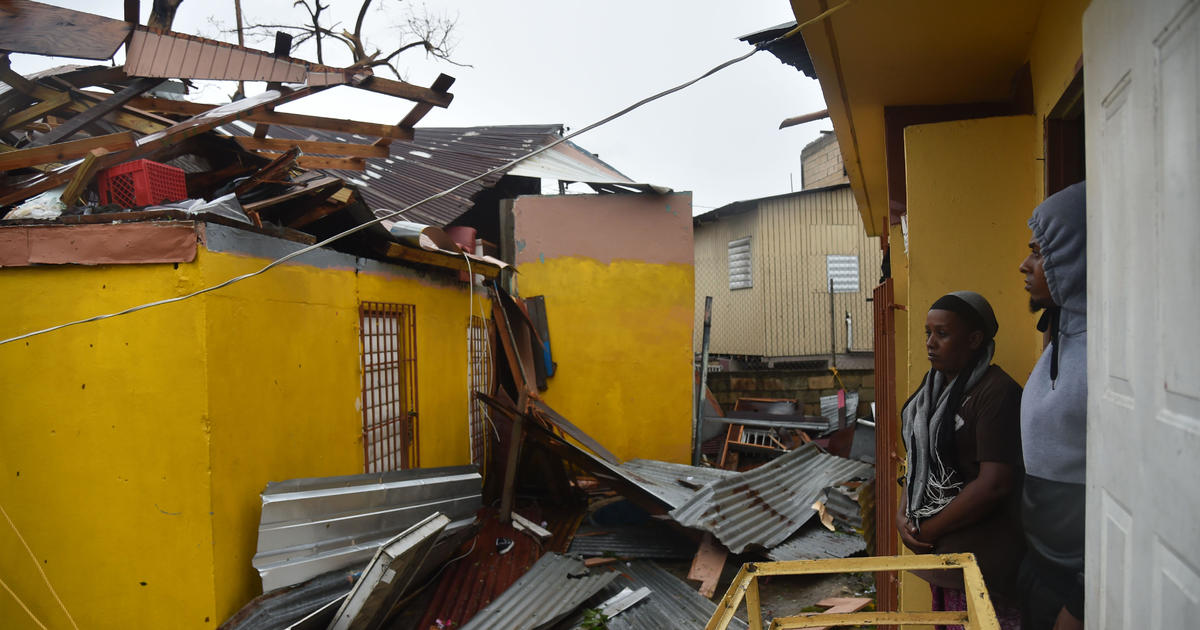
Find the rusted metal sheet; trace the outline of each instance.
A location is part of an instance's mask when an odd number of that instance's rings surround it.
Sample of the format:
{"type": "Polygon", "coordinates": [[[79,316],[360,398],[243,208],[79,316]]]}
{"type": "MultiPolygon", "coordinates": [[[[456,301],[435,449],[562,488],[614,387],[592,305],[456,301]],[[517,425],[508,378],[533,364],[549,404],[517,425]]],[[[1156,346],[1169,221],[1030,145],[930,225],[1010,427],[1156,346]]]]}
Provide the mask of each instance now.
{"type": "Polygon", "coordinates": [[[576,532],[569,549],[570,553],[590,557],[642,558],[687,560],[692,558],[696,550],[695,543],[667,524],[651,520],[637,525],[603,526],[585,525],[576,532]]]}
{"type": "Polygon", "coordinates": [[[194,223],[185,221],[162,223],[131,223],[95,225],[56,225],[0,227],[0,267],[26,266],[38,264],[79,264],[83,265],[169,263],[190,262],[195,259],[198,239],[194,223]]]}
{"type": "Polygon", "coordinates": [[[125,41],[134,25],[123,21],[26,0],[6,0],[0,3],[0,41],[4,50],[52,56],[94,59],[110,59],[125,41]]]}
{"type": "Polygon", "coordinates": [[[814,514],[811,505],[824,488],[839,482],[873,475],[873,469],[870,465],[822,453],[815,444],[808,443],[760,467],[733,477],[714,482],[700,489],[683,505],[671,511],[671,516],[678,522],[686,526],[711,532],[734,553],[741,553],[751,546],[771,548],[783,542],[814,514]]]}
{"type": "Polygon", "coordinates": [[[519,579],[499,598],[481,610],[463,626],[461,630],[482,630],[503,628],[507,630],[533,630],[547,627],[569,614],[619,576],[613,571],[589,569],[577,558],[548,552],[524,575],[519,579]]]}
{"type": "Polygon", "coordinates": [[[198,79],[259,81],[325,86],[349,83],[356,74],[366,77],[370,71],[358,69],[350,70],[314,64],[299,59],[275,56],[269,52],[175,32],[162,32],[139,26],[134,29],[130,37],[125,69],[130,76],[198,79]]]}
{"type": "Polygon", "coordinates": [[[481,477],[473,465],[324,478],[300,479],[270,483],[262,496],[263,502],[257,552],[252,562],[262,578],[264,591],[296,583],[327,571],[365,561],[387,540],[435,512],[441,512],[452,519],[445,536],[455,536],[473,526],[475,513],[481,505],[481,477]]]}

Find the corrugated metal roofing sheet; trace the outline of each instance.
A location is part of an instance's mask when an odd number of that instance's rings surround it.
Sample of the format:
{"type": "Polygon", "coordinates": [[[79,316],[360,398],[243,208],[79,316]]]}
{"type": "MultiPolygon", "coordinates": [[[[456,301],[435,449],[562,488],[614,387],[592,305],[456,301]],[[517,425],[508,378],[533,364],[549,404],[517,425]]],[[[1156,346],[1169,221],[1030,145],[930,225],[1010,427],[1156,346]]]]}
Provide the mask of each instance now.
{"type": "Polygon", "coordinates": [[[450,539],[472,525],[481,503],[481,477],[473,465],[322,478],[299,479],[269,483],[264,492],[257,551],[251,564],[259,571],[265,591],[296,583],[334,569],[368,561],[382,543],[435,512],[446,514],[452,521],[443,534],[443,539],[450,539]]]}
{"type": "MultiPolygon", "coordinates": [[[[392,140],[387,158],[366,158],[366,171],[327,170],[323,171],[354,184],[372,210],[398,210],[504,164],[556,140],[562,136],[562,125],[549,125],[509,125],[454,128],[417,128],[411,141],[392,140]]],[[[518,166],[521,175],[573,178],[583,182],[592,177],[601,182],[634,184],[631,180],[569,141],[518,166]]],[[[502,171],[462,187],[450,194],[417,207],[403,215],[405,220],[441,227],[446,226],[472,207],[477,193],[496,184],[506,172],[502,171]]],[[[272,125],[269,134],[273,138],[366,144],[376,139],[355,134],[272,125]]],[[[221,128],[234,135],[247,136],[253,132],[253,126],[231,124],[221,128]]]]}
{"type": "Polygon", "coordinates": [[[859,535],[837,531],[830,531],[818,522],[813,521],[805,524],[799,531],[782,544],[767,551],[766,555],[773,561],[805,560],[828,558],[844,558],[865,551],[867,542],[859,535]]]}
{"type": "Polygon", "coordinates": [[[618,574],[607,570],[595,571],[588,569],[579,558],[547,552],[536,564],[497,599],[477,613],[461,630],[489,630],[493,629],[518,630],[531,630],[545,627],[566,616],[615,579],[618,574]]]}
{"type": "Polygon", "coordinates": [[[690,559],[695,555],[696,545],[666,524],[652,520],[638,525],[606,526],[585,525],[576,532],[569,549],[570,553],[587,557],[604,556],[628,558],[690,559]]]}
{"type": "Polygon", "coordinates": [[[683,505],[671,511],[671,516],[683,525],[711,532],[734,553],[741,553],[751,546],[770,548],[782,543],[814,514],[811,505],[825,487],[850,479],[867,477],[872,469],[870,465],[824,453],[813,443],[808,443],[760,467],[733,477],[716,481],[699,490],[683,505]]]}
{"type": "Polygon", "coordinates": [[[674,509],[687,502],[699,488],[711,482],[737,476],[738,472],[715,468],[699,467],[653,460],[635,459],[624,463],[617,468],[630,480],[674,509]]]}
{"type": "MultiPolygon", "coordinates": [[[[652,561],[638,560],[615,566],[620,576],[593,599],[598,602],[614,595],[623,588],[647,587],[652,591],[649,596],[608,621],[606,627],[610,630],[641,630],[665,628],[704,628],[716,609],[716,604],[703,596],[691,585],[670,573],[652,561]]],[[[574,627],[582,621],[582,612],[569,617],[571,623],[560,625],[574,627]]],[[[732,629],[743,629],[747,627],[746,623],[736,618],[727,626],[732,629]]]]}

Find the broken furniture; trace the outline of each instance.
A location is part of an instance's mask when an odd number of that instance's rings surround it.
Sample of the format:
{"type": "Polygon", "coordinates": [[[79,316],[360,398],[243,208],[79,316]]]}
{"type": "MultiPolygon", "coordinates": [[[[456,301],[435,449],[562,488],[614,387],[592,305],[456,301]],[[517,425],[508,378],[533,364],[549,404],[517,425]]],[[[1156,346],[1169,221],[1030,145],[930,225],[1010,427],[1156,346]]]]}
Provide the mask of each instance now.
{"type": "Polygon", "coordinates": [[[961,625],[968,630],[999,630],[999,625],[984,581],[973,554],[947,554],[835,559],[783,562],[748,563],[741,568],[704,630],[724,630],[730,626],[735,614],[744,600],[750,629],[763,629],[763,617],[760,603],[758,578],[778,575],[789,575],[946,569],[962,571],[968,610],[940,612],[894,612],[884,611],[828,613],[816,613],[774,618],[769,627],[774,630],[836,626],[879,625],[961,625]]]}

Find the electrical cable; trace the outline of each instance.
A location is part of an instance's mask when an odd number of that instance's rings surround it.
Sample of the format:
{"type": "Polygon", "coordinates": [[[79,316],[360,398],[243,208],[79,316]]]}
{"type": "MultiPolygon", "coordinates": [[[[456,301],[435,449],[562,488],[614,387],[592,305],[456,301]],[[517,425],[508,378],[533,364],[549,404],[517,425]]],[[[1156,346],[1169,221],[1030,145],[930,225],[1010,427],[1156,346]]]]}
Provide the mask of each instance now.
{"type": "Polygon", "coordinates": [[[822,19],[849,4],[853,0],[847,0],[841,4],[825,11],[797,26],[778,38],[758,44],[749,52],[719,64],[695,78],[640,100],[610,115],[499,166],[429,196],[402,209],[385,212],[370,221],[359,224],[332,236],[271,261],[258,270],[232,277],[224,281],[183,295],[150,302],[111,313],[80,319],[0,340],[0,346],[77,325],[118,317],[151,308],[179,302],[211,292],[260,275],[286,262],[389,219],[403,217],[406,212],[424,204],[444,197],[467,185],[497,173],[506,172],[522,162],[538,155],[574,138],[623,116],[647,104],[682,90],[724,69],[747,59],[770,46],[799,32],[803,28],[822,19]]]}
{"type": "MultiPolygon", "coordinates": [[[[70,622],[72,627],[78,630],[78,626],[47,577],[42,567],[36,556],[5,509],[0,504],[0,514],[2,514],[22,544],[37,568],[44,582],[70,622]]],[[[23,602],[17,597],[17,601],[24,607],[23,602]]],[[[15,599],[16,594],[9,590],[15,599]]],[[[37,621],[36,616],[33,620],[37,621]]],[[[8,590],[7,584],[5,587],[8,590]]]]}

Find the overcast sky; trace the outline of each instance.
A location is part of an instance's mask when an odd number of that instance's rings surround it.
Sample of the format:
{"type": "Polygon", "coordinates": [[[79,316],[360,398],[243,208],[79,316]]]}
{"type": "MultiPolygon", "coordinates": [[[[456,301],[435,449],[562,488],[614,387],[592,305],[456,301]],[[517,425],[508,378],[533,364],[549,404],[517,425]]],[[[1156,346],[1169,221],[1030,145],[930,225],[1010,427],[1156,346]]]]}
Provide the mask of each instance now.
{"type": "MultiPolygon", "coordinates": [[[[410,50],[398,60],[407,81],[428,86],[441,71],[456,77],[454,103],[447,109],[436,108],[422,120],[421,126],[561,123],[577,129],[651,94],[691,78],[751,48],[736,37],[793,19],[787,0],[691,0],[687,2],[660,0],[585,2],[574,0],[513,0],[506,2],[431,0],[422,4],[375,1],[386,8],[369,13],[368,23],[380,49],[397,40],[391,25],[402,21],[405,5],[456,18],[454,60],[473,67],[458,67],[410,50]]],[[[682,92],[670,96],[574,140],[633,179],[693,192],[697,213],[738,200],[778,194],[800,187],[800,150],[830,124],[825,120],[783,130],[777,128],[781,119],[825,108],[818,84],[764,51],[682,92]]],[[[412,103],[348,88],[335,88],[281,109],[396,124],[412,103]]],[[[183,0],[173,26],[174,30],[233,41],[213,20],[233,28],[233,1],[183,0]]],[[[242,0],[243,11],[250,20],[300,22],[305,14],[288,0],[242,0]]],[[[48,2],[120,19],[123,3],[119,0],[48,2]]],[[[64,62],[56,59],[13,54],[13,68],[24,74],[64,62]]],[[[352,27],[359,1],[329,0],[343,28],[352,27]]],[[[204,86],[200,100],[217,103],[234,90],[231,83],[204,86]]],[[[293,55],[315,61],[315,51],[303,47],[293,55]]],[[[348,57],[325,58],[330,65],[347,65],[348,57]]],[[[271,42],[247,42],[251,46],[270,50],[271,42]]],[[[142,0],[143,24],[152,1],[142,0]]]]}

